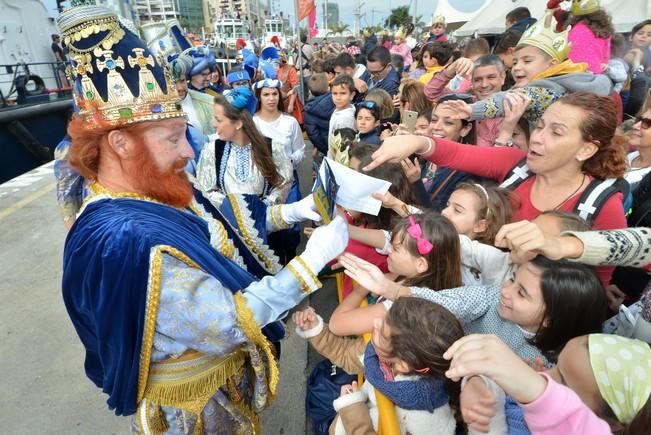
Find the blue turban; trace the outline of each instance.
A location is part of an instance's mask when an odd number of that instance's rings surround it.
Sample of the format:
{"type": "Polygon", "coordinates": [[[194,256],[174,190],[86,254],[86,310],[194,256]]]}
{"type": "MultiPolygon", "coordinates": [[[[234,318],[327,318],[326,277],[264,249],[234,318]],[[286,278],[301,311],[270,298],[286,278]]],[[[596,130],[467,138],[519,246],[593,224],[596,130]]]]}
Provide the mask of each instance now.
{"type": "Polygon", "coordinates": [[[223,94],[227,101],[234,107],[240,111],[246,109],[253,115],[256,109],[257,101],[252,91],[247,87],[240,87],[226,90],[223,94]]]}
{"type": "Polygon", "coordinates": [[[229,72],[226,77],[229,84],[231,84],[240,81],[251,81],[251,77],[246,69],[234,69],[229,72]]]}
{"type": "Polygon", "coordinates": [[[245,70],[249,73],[249,77],[251,78],[255,77],[255,73],[258,67],[259,62],[257,56],[250,50],[246,49],[242,49],[243,62],[243,66],[245,70]]]}

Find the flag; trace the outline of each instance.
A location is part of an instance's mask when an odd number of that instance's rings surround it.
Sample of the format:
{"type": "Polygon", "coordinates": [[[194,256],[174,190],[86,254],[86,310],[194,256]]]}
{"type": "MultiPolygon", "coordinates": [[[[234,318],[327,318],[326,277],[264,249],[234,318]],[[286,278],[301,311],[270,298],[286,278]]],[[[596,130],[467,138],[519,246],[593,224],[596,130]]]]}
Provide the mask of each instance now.
{"type": "Polygon", "coordinates": [[[321,163],[321,168],[317,170],[315,166],[316,178],[315,183],[312,190],[314,203],[325,224],[329,224],[336,215],[335,207],[337,195],[339,188],[331,168],[325,157],[321,163]]]}
{"type": "Polygon", "coordinates": [[[312,38],[316,36],[318,32],[317,28],[316,27],[316,8],[313,8],[309,15],[308,23],[310,38],[312,38]]]}
{"type": "Polygon", "coordinates": [[[315,0],[298,0],[298,21],[305,19],[311,12],[316,10],[315,0]]]}

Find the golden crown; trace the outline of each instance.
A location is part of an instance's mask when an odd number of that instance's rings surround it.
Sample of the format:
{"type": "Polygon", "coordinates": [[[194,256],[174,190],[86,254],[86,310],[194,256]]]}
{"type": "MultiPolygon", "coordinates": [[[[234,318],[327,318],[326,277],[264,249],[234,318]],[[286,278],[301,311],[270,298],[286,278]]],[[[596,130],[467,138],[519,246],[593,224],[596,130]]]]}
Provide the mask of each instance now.
{"type": "Polygon", "coordinates": [[[179,106],[180,99],[172,80],[171,72],[162,57],[154,58],[141,39],[123,26],[116,15],[106,8],[95,6],[69,8],[58,16],[57,23],[63,40],[68,49],[71,63],[65,71],[73,85],[73,98],[77,115],[91,125],[114,126],[186,116],[179,106]]]}
{"type": "Polygon", "coordinates": [[[600,4],[599,0],[573,0],[570,11],[572,15],[577,16],[590,14],[600,9],[600,4]]]}
{"type": "Polygon", "coordinates": [[[570,49],[570,45],[568,39],[569,27],[564,31],[559,33],[555,32],[552,22],[552,12],[548,11],[543,19],[539,20],[525,31],[517,45],[517,47],[524,45],[532,46],[541,50],[559,62],[566,60],[570,49]]]}
{"type": "Polygon", "coordinates": [[[442,15],[436,15],[438,16],[433,16],[431,22],[431,26],[433,26],[435,24],[443,24],[445,27],[446,23],[446,20],[444,16],[442,15]]]}

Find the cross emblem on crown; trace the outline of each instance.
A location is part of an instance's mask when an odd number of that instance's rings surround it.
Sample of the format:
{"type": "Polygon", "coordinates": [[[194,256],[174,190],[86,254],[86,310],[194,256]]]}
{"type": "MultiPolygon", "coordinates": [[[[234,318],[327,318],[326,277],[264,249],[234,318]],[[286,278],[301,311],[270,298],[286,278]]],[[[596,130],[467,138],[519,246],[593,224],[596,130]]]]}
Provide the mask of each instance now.
{"type": "Polygon", "coordinates": [[[118,67],[124,70],[125,66],[123,59],[119,56],[115,59],[113,59],[113,50],[103,50],[101,53],[105,60],[102,61],[97,58],[96,63],[97,67],[100,72],[107,68],[110,71],[114,71],[118,67]]]}
{"type": "Polygon", "coordinates": [[[79,55],[74,57],[74,63],[75,63],[74,67],[71,67],[72,73],[76,78],[79,75],[93,74],[93,67],[89,60],[88,56],[79,55]]]}
{"type": "Polygon", "coordinates": [[[154,68],[155,64],[154,58],[150,55],[146,57],[144,55],[144,48],[135,48],[132,50],[135,54],[135,57],[130,55],[128,57],[128,61],[129,64],[132,68],[138,65],[142,70],[147,64],[154,68]]]}

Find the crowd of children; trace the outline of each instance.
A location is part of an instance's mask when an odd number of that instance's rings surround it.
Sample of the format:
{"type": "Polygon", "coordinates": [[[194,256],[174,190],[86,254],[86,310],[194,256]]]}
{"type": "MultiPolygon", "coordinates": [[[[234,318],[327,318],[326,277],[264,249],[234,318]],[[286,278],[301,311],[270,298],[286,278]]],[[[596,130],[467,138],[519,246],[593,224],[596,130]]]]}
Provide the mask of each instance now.
{"type": "MultiPolygon", "coordinates": [[[[404,32],[397,33],[390,54],[403,56],[404,71],[397,70],[390,58],[377,47],[366,62],[366,93],[338,72],[331,76],[329,93],[317,88],[321,72],[314,72],[308,84],[314,96],[306,105],[306,121],[323,116],[321,99],[331,99],[327,146],[315,148],[354,169],[393,182],[389,193],[376,195],[384,207],[377,218],[342,209],[349,219],[350,246],[335,265],[345,271],[343,298],[326,323],[311,307],[292,315],[298,331],[317,351],[352,374],[363,374],[364,383],[345,385],[332,405],[337,414],[330,433],[375,433],[381,423],[378,394],[393,401],[401,433],[430,433],[645,433],[651,423],[651,359],[646,271],[623,291],[616,284],[612,265],[631,265],[619,252],[634,250],[639,261],[645,256],[650,230],[605,233],[599,241],[583,231],[626,228],[626,215],[648,199],[646,152],[650,127],[648,103],[630,105],[642,95],[648,100],[647,68],[648,44],[641,46],[651,25],[642,21],[627,39],[614,33],[608,13],[595,1],[575,1],[563,16],[565,26],[556,27],[551,11],[537,21],[519,7],[506,17],[511,26],[491,47],[483,38],[467,41],[464,47],[434,38],[407,51],[404,32]],[[337,140],[337,129],[355,128],[354,142],[337,140]],[[613,250],[586,254],[599,244],[611,243],[613,250]],[[395,91],[390,69],[404,77],[395,91]],[[624,114],[635,117],[622,125],[624,114]]],[[[318,133],[308,128],[308,135],[316,145],[318,133]]],[[[649,225],[638,213],[634,225],[649,225]]],[[[324,73],[330,54],[323,52],[324,73]]]]}

